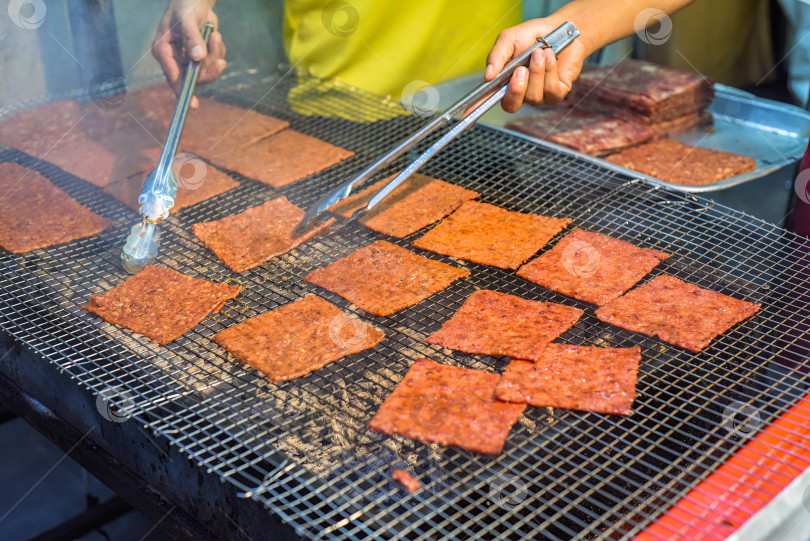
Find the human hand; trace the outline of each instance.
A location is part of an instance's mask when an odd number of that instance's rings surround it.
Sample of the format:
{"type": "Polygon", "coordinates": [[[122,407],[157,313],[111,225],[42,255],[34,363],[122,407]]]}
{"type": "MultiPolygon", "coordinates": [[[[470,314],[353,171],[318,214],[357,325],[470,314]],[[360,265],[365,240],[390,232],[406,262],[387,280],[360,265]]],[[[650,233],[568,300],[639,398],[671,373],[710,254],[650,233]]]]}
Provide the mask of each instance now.
{"type": "MultiPolygon", "coordinates": [[[[226,49],[218,29],[218,19],[212,9],[215,0],[171,0],[159,24],[156,36],[152,45],[152,54],[159,62],[168,82],[177,95],[182,88],[183,80],[190,59],[202,62],[198,84],[204,84],[214,81],[221,75],[227,64],[225,60],[226,49]],[[214,30],[210,36],[207,51],[200,30],[208,20],[214,24],[214,30]]],[[[195,95],[191,101],[190,108],[197,108],[199,103],[195,95]]]]}
{"type": "MultiPolygon", "coordinates": [[[[524,103],[533,105],[558,103],[570,92],[574,80],[579,76],[584,62],[589,53],[582,34],[556,56],[550,49],[537,49],[532,53],[529,66],[517,68],[511,78],[507,94],[500,103],[505,112],[515,113],[524,103]]],[[[510,61],[537,42],[537,38],[548,35],[563,22],[546,18],[530,20],[501,32],[488,56],[485,78],[488,81],[495,77],[510,61]]]]}

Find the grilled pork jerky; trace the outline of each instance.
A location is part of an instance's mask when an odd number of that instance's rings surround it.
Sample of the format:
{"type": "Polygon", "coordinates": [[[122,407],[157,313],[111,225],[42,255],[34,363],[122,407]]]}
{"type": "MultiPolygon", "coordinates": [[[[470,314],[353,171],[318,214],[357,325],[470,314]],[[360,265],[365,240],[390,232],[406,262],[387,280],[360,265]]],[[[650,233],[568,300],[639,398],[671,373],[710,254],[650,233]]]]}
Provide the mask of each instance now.
{"type": "Polygon", "coordinates": [[[413,246],[439,253],[505,269],[515,269],[540,249],[555,235],[564,229],[572,221],[566,218],[561,219],[509,211],[489,204],[472,201],[467,201],[455,212],[427,233],[413,242],[413,246]]]}
{"type": "Polygon", "coordinates": [[[276,134],[240,148],[217,152],[210,156],[210,160],[219,165],[253,179],[277,188],[290,184],[327,168],[354,155],[354,152],[339,147],[290,129],[286,129],[276,134]]]}
{"type": "Polygon", "coordinates": [[[509,404],[495,399],[494,390],[500,378],[497,374],[441,364],[428,359],[419,359],[411,367],[405,377],[388,397],[369,424],[371,429],[391,435],[395,433],[424,442],[436,442],[446,446],[454,445],[469,451],[495,455],[500,454],[509,431],[525,408],[525,404],[509,404]]]}
{"type": "Polygon", "coordinates": [[[94,235],[106,229],[111,223],[81,205],[39,173],[12,162],[5,162],[0,165],[0,228],[0,246],[10,252],[21,253],[94,235]]]}
{"type": "Polygon", "coordinates": [[[537,362],[511,360],[496,387],[496,397],[503,401],[528,404],[540,407],[550,407],[631,416],[641,352],[640,347],[624,348],[606,348],[557,344],[550,344],[537,362]]]}
{"type": "Polygon", "coordinates": [[[597,309],[596,314],[599,319],[628,330],[658,337],[664,341],[697,353],[707,347],[713,339],[758,311],[761,305],[744,301],[690,284],[668,275],[662,275],[597,309]]]}
{"type": "Polygon", "coordinates": [[[230,105],[201,97],[199,108],[188,113],[179,147],[185,151],[212,160],[217,156],[236,151],[269,136],[275,134],[288,127],[288,122],[250,110],[230,105]]]}
{"type": "Polygon", "coordinates": [[[402,484],[409,493],[413,493],[421,487],[421,483],[407,471],[399,469],[394,469],[391,474],[392,478],[402,484]]]}
{"type": "MultiPolygon", "coordinates": [[[[206,169],[204,178],[197,178],[194,173],[190,173],[185,182],[178,177],[178,186],[174,206],[170,209],[170,213],[174,213],[185,207],[191,206],[223,193],[238,186],[239,183],[223,172],[214,167],[209,165],[206,169]]],[[[138,174],[107,186],[102,190],[135,210],[139,210],[138,198],[142,189],[146,174],[138,174]]],[[[175,176],[182,172],[176,167],[175,176]]]]}
{"type": "Polygon", "coordinates": [[[212,312],[217,313],[227,300],[236,297],[242,286],[210,282],[185,275],[173,270],[151,265],[103,294],[95,294],[91,296],[88,304],[84,309],[96,314],[106,321],[119,325],[141,334],[162,345],[172,342],[190,330],[212,312]]]}
{"type": "Polygon", "coordinates": [[[556,106],[535,115],[520,117],[507,123],[506,127],[534,137],[567,146],[580,152],[596,156],[600,156],[622,150],[651,139],[655,133],[653,129],[645,123],[625,121],[586,111],[556,106]]]}
{"type": "Polygon", "coordinates": [[[714,98],[713,83],[701,75],[637,60],[627,59],[612,65],[584,70],[573,86],[567,101],[574,107],[626,120],[654,123],[673,119],[704,110],[714,98]]]}
{"type": "Polygon", "coordinates": [[[442,325],[441,329],[427,338],[426,342],[469,353],[489,355],[502,355],[534,360],[538,360],[549,343],[576,323],[583,314],[583,310],[558,304],[533,301],[495,291],[483,290],[472,294],[454,316],[442,325]]]}
{"type": "Polygon", "coordinates": [[[656,250],[639,248],[632,244],[602,234],[576,229],[567,235],[553,248],[519,269],[517,275],[558,293],[598,305],[602,305],[618,297],[633,286],[669,255],[656,250]]]}
{"type": "Polygon", "coordinates": [[[706,184],[741,174],[756,169],[756,161],[752,158],[721,151],[693,147],[668,139],[658,139],[634,148],[629,149],[606,158],[611,162],[643,173],[662,180],[679,184],[690,185],[706,184]]]}
{"type": "MultiPolygon", "coordinates": [[[[396,237],[402,238],[448,215],[466,201],[479,197],[479,193],[433,178],[415,173],[404,182],[361,219],[362,223],[373,230],[396,237]]],[[[355,210],[365,206],[378,191],[394,177],[393,175],[348,198],[328,209],[348,219],[355,210]]]]}
{"type": "Polygon", "coordinates": [[[315,295],[308,295],[302,299],[246,320],[214,335],[213,340],[239,359],[265,374],[271,381],[276,382],[296,378],[322,367],[347,355],[375,347],[384,337],[383,333],[344,313],[334,305],[315,295]]]}
{"type": "Polygon", "coordinates": [[[325,222],[302,236],[293,237],[294,229],[306,213],[294,205],[283,196],[259,206],[251,208],[239,214],[215,221],[193,224],[193,230],[195,235],[234,272],[242,272],[258,266],[272,258],[290,251],[331,225],[331,221],[325,222]]]}
{"type": "Polygon", "coordinates": [[[379,241],[359,249],[325,267],[310,272],[304,280],[340,295],[369,313],[386,316],[406,307],[416,304],[448,286],[457,279],[469,275],[469,271],[453,267],[421,256],[386,241],[379,241]]]}

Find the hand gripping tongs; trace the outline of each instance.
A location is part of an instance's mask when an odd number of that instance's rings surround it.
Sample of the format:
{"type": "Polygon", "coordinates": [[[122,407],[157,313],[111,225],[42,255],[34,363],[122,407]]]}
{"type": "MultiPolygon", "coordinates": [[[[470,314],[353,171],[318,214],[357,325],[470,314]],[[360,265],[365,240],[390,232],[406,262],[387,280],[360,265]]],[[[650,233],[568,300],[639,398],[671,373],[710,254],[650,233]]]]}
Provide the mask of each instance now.
{"type": "Polygon", "coordinates": [[[456,114],[462,113],[494,91],[483,103],[474,109],[374,195],[366,205],[356,210],[341,226],[357,219],[377,205],[440,150],[475,122],[506,95],[508,82],[516,68],[527,65],[534,50],[540,48],[550,48],[557,54],[581,34],[572,23],[567,21],[544,38],[538,38],[538,42],[512,61],[493,79],[480,85],[414,134],[375,162],[367,167],[358,175],[325,196],[309,209],[302,220],[297,226],[294,235],[303,235],[317,225],[319,216],[337,203],[350,195],[354,186],[364,182],[389,165],[397,158],[412,148],[438,129],[451,121],[456,114]]]}
{"type": "MultiPolygon", "coordinates": [[[[140,213],[144,220],[133,227],[120,256],[125,269],[131,273],[136,273],[152,262],[157,254],[159,232],[156,227],[157,223],[168,216],[170,210],[173,206],[177,191],[177,180],[172,168],[173,163],[191,100],[194,94],[201,64],[191,59],[182,87],[157,166],[146,177],[138,200],[140,213]]],[[[213,24],[209,22],[202,28],[202,37],[206,46],[213,29],[213,24]]]]}

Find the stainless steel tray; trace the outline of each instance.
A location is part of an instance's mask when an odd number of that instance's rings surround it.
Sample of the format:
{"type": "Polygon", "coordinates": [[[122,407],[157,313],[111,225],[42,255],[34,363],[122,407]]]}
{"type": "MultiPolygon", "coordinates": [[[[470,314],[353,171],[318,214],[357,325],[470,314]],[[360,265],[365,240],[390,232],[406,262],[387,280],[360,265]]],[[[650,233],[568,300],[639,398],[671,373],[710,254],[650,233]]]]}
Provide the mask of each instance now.
{"type": "MultiPolygon", "coordinates": [[[[755,158],[758,167],[753,171],[704,185],[682,185],[669,182],[613,164],[603,159],[588,157],[603,166],[657,184],[667,186],[680,191],[695,193],[709,192],[727,189],[764,176],[794,163],[802,158],[810,135],[810,113],[798,107],[771,100],[763,99],[746,92],[715,83],[716,97],[708,109],[714,115],[714,126],[712,131],[701,128],[671,137],[685,144],[730,152],[755,158]]],[[[481,119],[489,125],[501,127],[514,116],[499,110],[493,110],[481,119]]],[[[571,149],[532,138],[534,141],[584,157],[571,149]]],[[[523,107],[518,116],[535,114],[539,108],[523,107]]]]}

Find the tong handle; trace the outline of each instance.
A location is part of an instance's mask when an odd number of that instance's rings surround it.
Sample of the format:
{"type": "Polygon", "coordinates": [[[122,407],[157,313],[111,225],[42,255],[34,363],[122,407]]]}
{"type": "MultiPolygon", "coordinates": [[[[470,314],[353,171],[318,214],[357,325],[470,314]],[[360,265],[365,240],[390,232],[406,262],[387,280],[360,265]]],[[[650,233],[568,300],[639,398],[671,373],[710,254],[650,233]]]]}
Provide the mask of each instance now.
{"type": "MultiPolygon", "coordinates": [[[[551,47],[555,52],[559,52],[580,34],[573,23],[565,22],[544,38],[539,38],[537,43],[522,53],[512,61],[493,79],[480,85],[450,107],[443,113],[431,121],[379,159],[361,171],[357,176],[342,184],[336,189],[325,196],[309,209],[296,229],[299,233],[307,230],[317,216],[339,201],[349,196],[354,185],[364,182],[444,125],[450,122],[455,114],[461,113],[494,91],[498,90],[499,97],[492,96],[484,103],[489,105],[482,109],[483,105],[475,109],[480,112],[467,122],[464,127],[468,126],[505,95],[506,84],[518,67],[527,65],[534,49],[551,47]]],[[[349,220],[356,218],[360,211],[370,209],[415,170],[409,166],[406,171],[411,171],[406,175],[400,174],[370,201],[368,206],[355,212],[349,220]]],[[[448,139],[442,138],[443,144],[434,150],[433,154],[465,128],[461,128],[448,139]]]]}
{"type": "MultiPolygon", "coordinates": [[[[191,100],[194,94],[202,63],[191,60],[189,65],[167,135],[159,160],[158,168],[164,172],[168,170],[175,156],[191,100]]],[[[207,22],[202,30],[202,37],[206,47],[214,27],[212,22],[207,22]]]]}
{"type": "Polygon", "coordinates": [[[470,105],[477,102],[496,89],[493,93],[418,157],[370,199],[366,206],[357,210],[350,216],[349,220],[356,219],[362,214],[372,209],[440,150],[473,124],[485,113],[504,98],[507,92],[508,84],[502,84],[508,80],[517,67],[527,64],[533,51],[539,48],[551,48],[555,53],[559,52],[579,36],[579,32],[572,23],[566,22],[545,38],[539,38],[537,43],[514,60],[497,76],[491,81],[482,84],[452,106],[445,113],[465,111],[470,105]]]}

